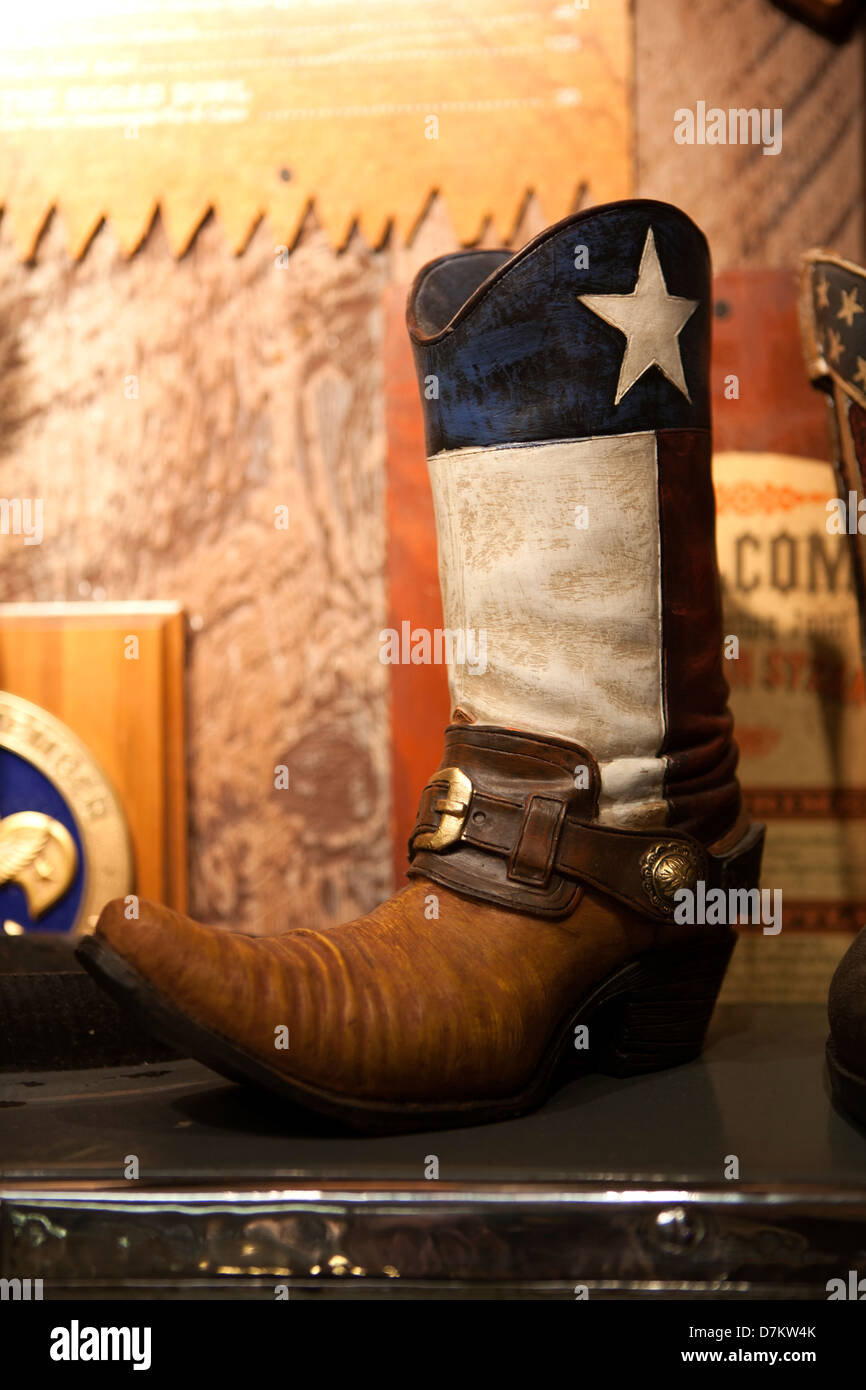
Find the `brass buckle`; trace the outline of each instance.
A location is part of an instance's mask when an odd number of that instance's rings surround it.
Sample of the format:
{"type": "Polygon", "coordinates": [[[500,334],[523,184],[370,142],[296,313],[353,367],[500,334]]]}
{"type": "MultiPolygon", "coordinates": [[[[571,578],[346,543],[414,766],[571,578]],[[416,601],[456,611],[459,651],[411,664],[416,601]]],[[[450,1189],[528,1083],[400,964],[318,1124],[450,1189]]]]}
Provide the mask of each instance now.
{"type": "Polygon", "coordinates": [[[470,778],[457,767],[449,767],[438,771],[428,782],[427,787],[435,787],[443,783],[447,786],[447,795],[436,801],[433,808],[440,816],[440,823],[436,830],[423,832],[414,837],[413,848],[439,850],[454,843],[459,839],[467,816],[473,789],[470,778]]]}

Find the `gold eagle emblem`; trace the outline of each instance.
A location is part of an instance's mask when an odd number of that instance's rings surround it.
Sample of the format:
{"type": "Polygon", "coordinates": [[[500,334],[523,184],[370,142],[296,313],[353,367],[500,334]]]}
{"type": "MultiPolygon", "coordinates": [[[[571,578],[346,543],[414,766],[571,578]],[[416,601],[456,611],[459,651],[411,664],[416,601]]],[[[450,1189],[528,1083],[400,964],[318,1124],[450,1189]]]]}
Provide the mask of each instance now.
{"type": "Polygon", "coordinates": [[[0,886],[15,881],[24,891],[30,917],[35,920],[62,897],[74,880],[78,864],[78,854],[75,842],[66,827],[55,818],[41,812],[25,811],[14,813],[0,819],[0,886]]]}

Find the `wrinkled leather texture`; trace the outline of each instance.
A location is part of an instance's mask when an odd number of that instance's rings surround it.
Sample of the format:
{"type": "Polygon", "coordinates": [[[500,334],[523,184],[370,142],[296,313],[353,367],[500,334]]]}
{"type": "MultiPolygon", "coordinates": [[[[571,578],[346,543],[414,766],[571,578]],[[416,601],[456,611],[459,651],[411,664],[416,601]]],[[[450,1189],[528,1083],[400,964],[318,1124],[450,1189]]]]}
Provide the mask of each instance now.
{"type": "Polygon", "coordinates": [[[830,985],[828,1004],[831,1040],[837,1056],[844,1065],[857,1074],[866,1077],[866,929],[863,929],[855,938],[839,962],[830,985]]]}
{"type": "Polygon", "coordinates": [[[675,929],[658,928],[609,900],[586,891],[570,919],[550,925],[469,900],[420,879],[360,920],[323,930],[296,929],[275,938],[255,938],[196,923],[164,907],[141,901],[139,921],[127,921],[123,899],[109,904],[100,917],[96,933],[177,1008],[291,1078],[349,1097],[395,1101],[469,1100],[512,1095],[530,1079],[558,1023],[600,979],[660,939],[675,948],[675,929]],[[283,1024],[290,1032],[290,1048],[275,1049],[275,1029],[283,1024]],[[439,920],[424,915],[433,894],[438,901],[439,920]]]}

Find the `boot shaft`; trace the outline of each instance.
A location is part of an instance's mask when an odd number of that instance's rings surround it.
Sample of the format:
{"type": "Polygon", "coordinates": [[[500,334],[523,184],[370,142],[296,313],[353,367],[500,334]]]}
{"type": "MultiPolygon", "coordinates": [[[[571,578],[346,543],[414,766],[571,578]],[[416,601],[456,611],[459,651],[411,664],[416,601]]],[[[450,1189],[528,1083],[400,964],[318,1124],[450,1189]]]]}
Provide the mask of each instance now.
{"type": "Polygon", "coordinates": [[[423,400],[428,456],[464,448],[628,434],[653,429],[710,430],[709,367],[712,268],[706,239],[692,221],[675,207],[650,200],[632,200],[577,213],[541,233],[513,256],[503,251],[457,253],[434,260],[420,271],[410,291],[407,319],[423,400]],[[618,310],[644,338],[632,333],[633,365],[646,368],[618,398],[626,337],[607,318],[618,310]],[[641,294],[625,306],[598,302],[609,296],[633,297],[642,270],[641,294]],[[665,365],[649,371],[654,347],[665,365]],[[679,376],[680,363],[686,380],[676,387],[669,376],[679,376]],[[670,297],[694,307],[670,309],[670,297]],[[431,377],[439,391],[424,388],[431,377]]]}
{"type": "Polygon", "coordinates": [[[637,200],[577,214],[545,232],[514,257],[497,251],[445,257],[422,270],[411,291],[408,319],[422,396],[437,528],[445,626],[467,637],[467,661],[449,667],[452,705],[461,718],[572,741],[590,750],[600,769],[599,821],[612,825],[681,825],[707,842],[731,829],[740,807],[723,660],[711,469],[709,390],[710,264],[705,239],[687,217],[665,204],[637,200]]]}

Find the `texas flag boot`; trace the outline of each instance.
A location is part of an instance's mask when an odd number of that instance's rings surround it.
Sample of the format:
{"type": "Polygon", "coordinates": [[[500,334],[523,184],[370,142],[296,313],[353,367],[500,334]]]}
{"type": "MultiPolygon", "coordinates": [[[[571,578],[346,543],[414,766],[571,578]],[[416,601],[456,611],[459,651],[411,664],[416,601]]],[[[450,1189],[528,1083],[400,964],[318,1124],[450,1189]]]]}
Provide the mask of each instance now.
{"type": "Polygon", "coordinates": [[[641,199],[571,215],[518,252],[466,252],[438,259],[422,269],[411,290],[407,315],[425,414],[446,629],[475,659],[450,668],[452,711],[441,762],[424,788],[410,845],[410,885],[363,918],[327,929],[298,928],[263,939],[204,925],[142,901],[138,921],[127,921],[122,901],[109,904],[79,953],[96,978],[157,1034],[225,1075],[362,1128],[441,1126],[495,1120],[534,1108],[577,1067],[630,1076],[697,1057],[732,948],[737,903],[757,885],[763,832],[742,811],[726,686],[714,530],[709,399],[710,263],[705,239],[689,219],[674,207],[641,199]],[[714,914],[693,910],[713,897],[714,914]]]}

